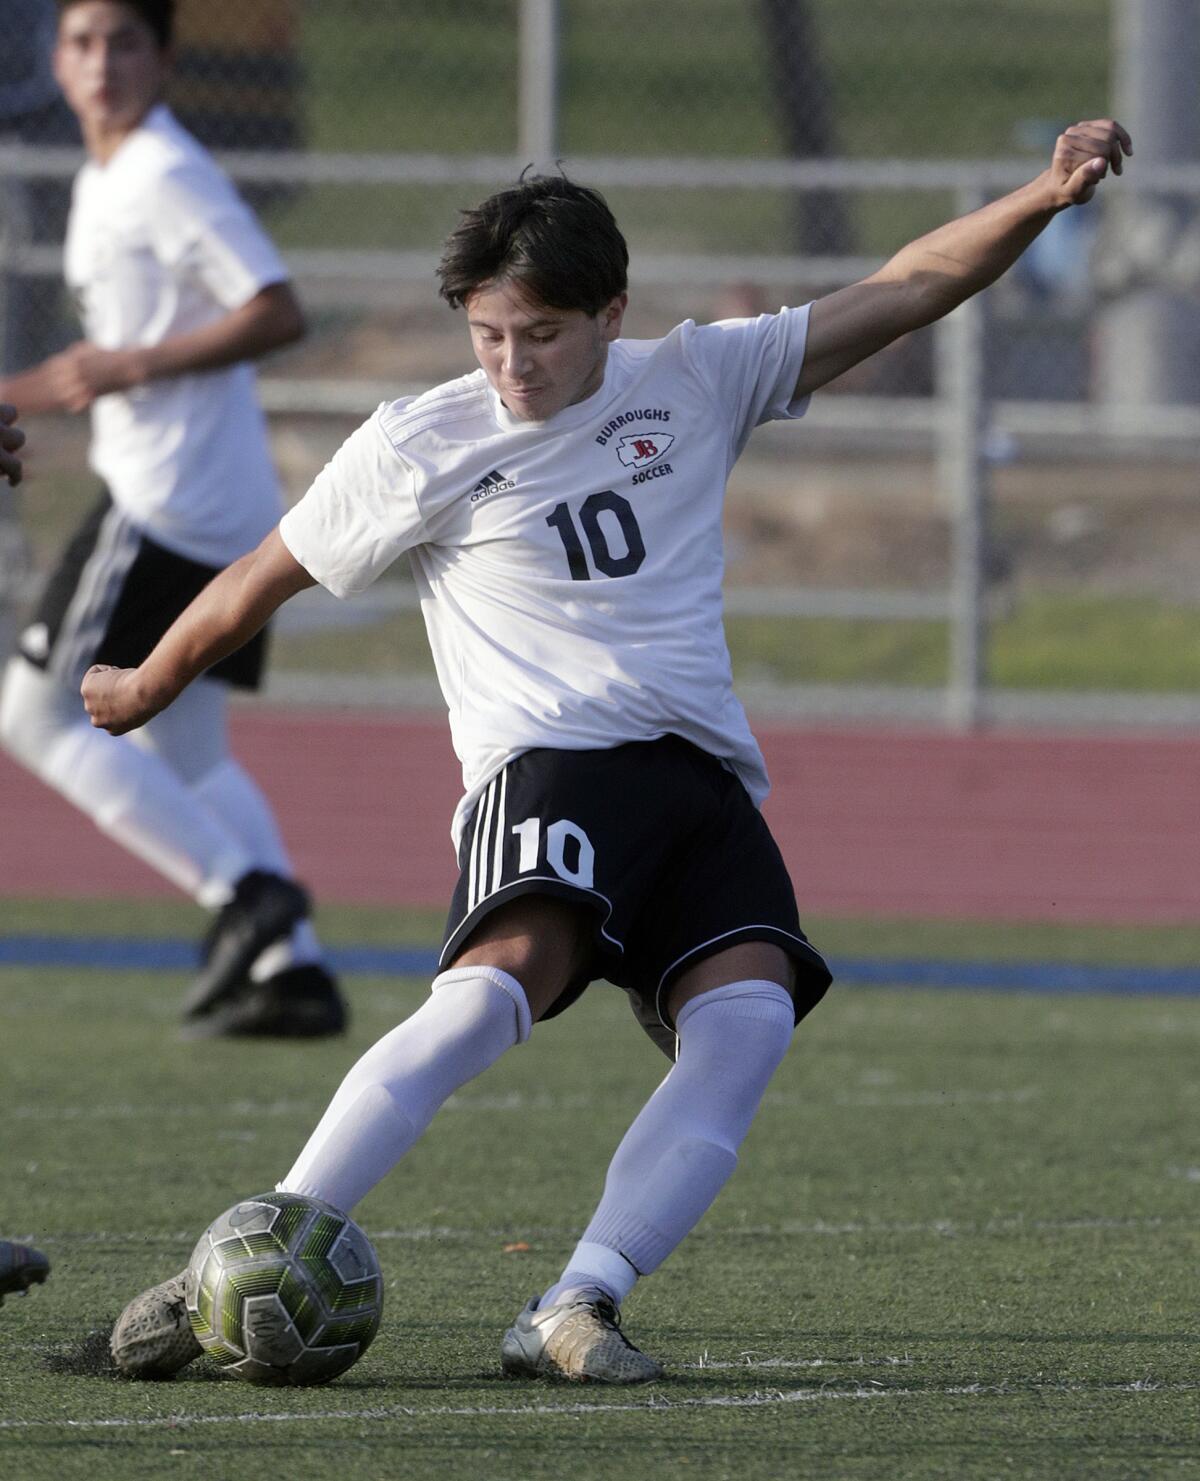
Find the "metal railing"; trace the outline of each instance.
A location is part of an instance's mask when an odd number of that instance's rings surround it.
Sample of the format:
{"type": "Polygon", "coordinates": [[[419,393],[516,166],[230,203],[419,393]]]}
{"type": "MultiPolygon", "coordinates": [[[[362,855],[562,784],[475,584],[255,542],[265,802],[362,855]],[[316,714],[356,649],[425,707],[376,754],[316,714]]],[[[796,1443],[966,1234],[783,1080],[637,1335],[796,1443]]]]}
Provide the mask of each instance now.
{"type": "MultiPolygon", "coordinates": [[[[1076,402],[988,401],[985,392],[988,294],[967,302],[935,327],[935,382],[933,398],[844,394],[815,401],[806,425],[835,444],[933,447],[944,506],[953,511],[952,573],[944,599],[919,592],[797,592],[790,602],[777,597],[771,611],[863,617],[949,617],[951,637],[950,678],[937,706],[948,723],[963,728],[1021,709],[1020,697],[989,692],[986,681],[986,533],[990,440],[999,431],[1017,453],[1051,441],[1059,452],[1072,446],[1195,457],[1200,453],[1200,406],[1076,402]]],[[[749,187],[878,192],[940,191],[950,194],[960,215],[1028,179],[1028,167],[1009,162],[666,159],[623,159],[599,156],[568,160],[572,174],[597,186],[718,192],[749,187]]],[[[233,152],[221,160],[238,183],[390,187],[468,183],[487,189],[516,178],[529,157],[443,154],[337,155],[233,152]]],[[[720,285],[739,280],[771,285],[820,284],[823,291],[866,276],[881,260],[861,257],[746,256],[635,253],[634,278],[638,286],[720,285]]],[[[286,255],[301,286],[323,284],[325,300],[370,306],[395,283],[430,282],[437,250],[421,251],[293,250],[286,255]]],[[[368,381],[266,378],[262,396],[268,412],[368,413],[379,401],[416,388],[368,381]]],[[[9,287],[17,278],[57,276],[62,270],[59,250],[32,242],[24,213],[9,208],[0,222],[0,331],[9,287]]],[[[70,178],[81,161],[75,150],[0,145],[0,192],[13,182],[70,178]]],[[[1200,206],[1200,163],[1138,169],[1138,198],[1173,197],[1200,206]]],[[[912,691],[860,691],[842,696],[847,710],[904,711],[916,702],[925,713],[931,700],[912,691]]],[[[1184,699],[1158,707],[1169,721],[1200,722],[1200,704],[1184,699]]],[[[1095,702],[1109,720],[1121,718],[1122,704],[1101,697],[1095,702]]],[[[821,709],[837,703],[832,691],[813,690],[809,699],[821,709]]],[[[1029,697],[1028,711],[1048,716],[1054,703],[1029,697]]],[[[1059,707],[1067,718],[1081,707],[1065,700],[1059,707]]],[[[730,610],[737,611],[741,596],[731,593],[730,610]]]]}

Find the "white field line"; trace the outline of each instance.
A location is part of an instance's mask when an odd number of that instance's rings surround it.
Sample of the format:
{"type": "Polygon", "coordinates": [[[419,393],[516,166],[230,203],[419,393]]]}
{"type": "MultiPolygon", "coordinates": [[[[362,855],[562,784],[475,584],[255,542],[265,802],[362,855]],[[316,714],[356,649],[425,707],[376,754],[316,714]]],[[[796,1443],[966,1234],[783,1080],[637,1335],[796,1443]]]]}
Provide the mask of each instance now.
{"type": "Polygon", "coordinates": [[[850,1358],[818,1358],[799,1360],[776,1357],[760,1357],[748,1352],[736,1360],[715,1360],[705,1352],[696,1362],[672,1365],[678,1371],[740,1371],[747,1372],[809,1370],[829,1367],[842,1369],[859,1367],[910,1367],[914,1366],[912,1357],[866,1357],[861,1355],[850,1358]]]}
{"type": "Polygon", "coordinates": [[[963,1397],[978,1398],[1141,1393],[1172,1394],[1197,1391],[1198,1383],[1159,1384],[1146,1379],[1124,1384],[1096,1385],[1067,1383],[1016,1385],[976,1384],[903,1388],[867,1385],[841,1389],[823,1388],[673,1400],[654,1395],[641,1402],[540,1404],[416,1407],[399,1405],[358,1409],[335,1409],[307,1412],[276,1412],[250,1411],[221,1415],[177,1413],[155,1418],[114,1418],[35,1420],[0,1420],[0,1431],[69,1431],[173,1429],[197,1426],[343,1422],[384,1422],[397,1419],[546,1416],[576,1417],[596,1414],[627,1413],[663,1414],[710,1408],[748,1409],[807,1403],[890,1399],[894,1400],[963,1397]]]}
{"type": "MultiPolygon", "coordinates": [[[[909,1234],[944,1237],[989,1236],[1029,1232],[1130,1231],[1194,1227],[1200,1217],[1129,1217],[1085,1216],[1073,1218],[1033,1219],[1017,1215],[977,1222],[943,1219],[908,1222],[829,1221],[789,1221],[781,1224],[699,1228],[688,1237],[693,1240],[811,1237],[843,1237],[909,1234]]],[[[470,1229],[447,1226],[416,1226],[368,1231],[374,1243],[471,1242],[511,1242],[517,1240],[574,1240],[579,1230],[546,1226],[470,1229]]],[[[107,1231],[51,1233],[39,1230],[36,1240],[31,1230],[26,1232],[32,1242],[58,1247],[80,1247],[102,1245],[193,1247],[198,1236],[197,1231],[156,1233],[107,1231]]],[[[9,1237],[20,1237],[20,1230],[9,1237]]]]}

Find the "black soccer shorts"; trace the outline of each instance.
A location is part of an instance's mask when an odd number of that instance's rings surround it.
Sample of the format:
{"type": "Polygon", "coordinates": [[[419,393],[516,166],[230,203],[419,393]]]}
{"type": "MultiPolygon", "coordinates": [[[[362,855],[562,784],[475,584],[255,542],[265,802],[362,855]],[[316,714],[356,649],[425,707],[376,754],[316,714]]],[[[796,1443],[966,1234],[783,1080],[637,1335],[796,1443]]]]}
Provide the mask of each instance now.
{"type": "MultiPolygon", "coordinates": [[[[116,508],[108,491],[104,490],[65,548],[42,593],[39,604],[19,639],[19,651],[26,660],[74,688],[89,666],[98,663],[127,668],[139,666],[173,622],[220,569],[183,557],[154,542],[116,508]]],[[[207,671],[206,675],[242,689],[257,690],[265,667],[266,629],[207,671]]]]}
{"type": "Polygon", "coordinates": [[[575,1001],[591,981],[603,977],[626,990],[640,1023],[669,1056],[674,1053],[674,1035],[665,1004],[669,987],[687,967],[734,944],[750,941],[777,942],[794,961],[797,1022],[820,1001],[831,981],[828,966],[801,929],[792,885],[775,841],[737,776],[715,758],[675,735],[599,750],[532,749],[511,760],[486,788],[462,836],[459,873],[439,963],[448,968],[480,922],[497,907],[527,892],[554,896],[587,906],[595,919],[594,957],[544,1016],[555,1016],[575,1001]]]}

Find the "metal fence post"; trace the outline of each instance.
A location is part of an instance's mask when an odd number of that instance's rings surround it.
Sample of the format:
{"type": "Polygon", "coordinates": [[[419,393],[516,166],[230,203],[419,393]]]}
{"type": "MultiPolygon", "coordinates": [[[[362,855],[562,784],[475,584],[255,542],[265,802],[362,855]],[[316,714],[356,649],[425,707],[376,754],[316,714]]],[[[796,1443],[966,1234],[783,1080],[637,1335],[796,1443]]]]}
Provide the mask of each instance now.
{"type": "Polygon", "coordinates": [[[561,0],[521,0],[519,36],[518,154],[542,170],[552,165],[558,156],[559,43],[561,24],[561,0]]]}
{"type": "Polygon", "coordinates": [[[32,240],[32,225],[28,209],[28,181],[0,174],[0,373],[8,373],[21,368],[15,340],[20,318],[18,303],[21,287],[18,280],[22,271],[21,256],[32,240]]]}
{"type": "Polygon", "coordinates": [[[1098,364],[1100,392],[1109,405],[1150,406],[1200,403],[1196,369],[1200,338],[1200,305],[1196,296],[1194,258],[1200,235],[1200,217],[1194,199],[1145,189],[1141,182],[1149,165],[1200,162],[1200,0],[1118,0],[1114,7],[1113,69],[1116,112],[1133,136],[1136,151],[1129,175],[1119,189],[1105,194],[1104,209],[1117,229],[1106,242],[1108,275],[1116,274],[1120,290],[1102,312],[1098,364]]]}
{"type": "MultiPolygon", "coordinates": [[[[938,477],[952,519],[950,593],[950,646],[946,712],[948,723],[961,731],[973,728],[981,722],[983,693],[987,677],[986,649],[987,469],[985,458],[985,410],[984,371],[986,311],[982,297],[970,298],[937,325],[938,477]]],[[[960,192],[957,214],[965,214],[984,204],[982,195],[974,191],[960,192]]]]}

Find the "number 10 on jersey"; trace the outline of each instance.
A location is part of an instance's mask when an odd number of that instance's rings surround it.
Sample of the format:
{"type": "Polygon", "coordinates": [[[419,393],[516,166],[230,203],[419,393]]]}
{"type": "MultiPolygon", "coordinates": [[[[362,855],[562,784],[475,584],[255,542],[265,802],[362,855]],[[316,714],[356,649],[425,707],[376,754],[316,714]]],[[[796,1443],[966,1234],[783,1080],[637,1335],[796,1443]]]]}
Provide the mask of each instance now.
{"type": "Polygon", "coordinates": [[[556,530],[562,540],[571,578],[580,581],[593,579],[593,570],[606,577],[623,577],[635,573],[645,560],[646,550],[633,508],[628,500],[610,489],[589,495],[580,506],[577,524],[567,503],[560,503],[546,519],[546,523],[556,530]],[[610,536],[619,532],[625,551],[614,550],[610,536]],[[588,550],[592,558],[589,567],[588,550]],[[588,551],[583,547],[586,538],[588,551]]]}

